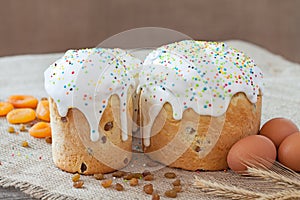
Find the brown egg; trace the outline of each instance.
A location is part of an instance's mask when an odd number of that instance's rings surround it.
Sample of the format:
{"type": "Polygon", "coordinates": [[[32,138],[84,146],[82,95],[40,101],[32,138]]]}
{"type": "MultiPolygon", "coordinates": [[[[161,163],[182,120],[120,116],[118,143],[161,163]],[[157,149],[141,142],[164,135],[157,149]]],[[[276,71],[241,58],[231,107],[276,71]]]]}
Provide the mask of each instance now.
{"type": "Polygon", "coordinates": [[[277,148],[279,147],[281,142],[288,136],[294,133],[299,131],[298,127],[294,124],[291,120],[283,118],[274,118],[270,120],[263,125],[260,131],[260,134],[265,136],[272,140],[275,145],[277,148]]]}
{"type": "Polygon", "coordinates": [[[296,171],[300,172],[300,132],[297,132],[285,138],[282,142],[278,150],[278,159],[280,163],[295,171],[296,171]]]}
{"type": "Polygon", "coordinates": [[[259,158],[259,160],[266,160],[271,162],[267,164],[265,163],[260,163],[265,165],[266,167],[270,167],[270,163],[274,162],[276,158],[276,148],[272,141],[266,137],[261,135],[252,135],[244,138],[235,143],[230,150],[227,157],[227,162],[229,167],[233,170],[237,172],[246,170],[248,168],[243,163],[248,162],[254,165],[258,165],[258,159],[256,158],[259,158]]]}

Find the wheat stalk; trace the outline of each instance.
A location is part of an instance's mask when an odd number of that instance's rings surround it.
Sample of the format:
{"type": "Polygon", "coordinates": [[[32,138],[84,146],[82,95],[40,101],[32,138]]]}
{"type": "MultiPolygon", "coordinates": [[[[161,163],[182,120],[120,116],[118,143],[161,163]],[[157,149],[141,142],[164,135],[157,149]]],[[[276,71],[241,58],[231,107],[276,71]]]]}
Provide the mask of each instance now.
{"type": "Polygon", "coordinates": [[[288,187],[296,188],[300,189],[300,175],[294,171],[288,168],[276,161],[272,163],[271,161],[265,160],[260,158],[256,158],[254,159],[258,162],[245,162],[244,164],[246,165],[247,169],[242,175],[249,175],[252,177],[256,177],[261,178],[265,181],[270,181],[278,185],[288,187]],[[273,163],[273,165],[269,170],[266,166],[271,166],[273,163]]]}
{"type": "Polygon", "coordinates": [[[262,199],[267,200],[282,200],[299,199],[300,197],[300,191],[298,190],[292,189],[288,189],[290,190],[286,190],[278,192],[271,194],[265,195],[264,199],[263,197],[262,199]]]}
{"type": "Polygon", "coordinates": [[[295,188],[296,187],[300,188],[300,182],[297,182],[299,181],[287,177],[281,174],[279,174],[273,171],[268,171],[255,168],[251,168],[248,168],[246,172],[252,176],[255,177],[259,177],[263,179],[263,180],[270,181],[274,183],[282,186],[295,188]]]}
{"type": "Polygon", "coordinates": [[[232,199],[239,199],[243,198],[244,199],[255,199],[260,198],[265,196],[265,195],[261,193],[248,190],[234,186],[229,186],[221,183],[213,182],[208,180],[200,179],[199,178],[195,176],[196,181],[195,179],[194,186],[197,188],[199,188],[210,194],[213,194],[219,196],[225,197],[229,197],[232,199]]]}
{"type": "Polygon", "coordinates": [[[288,168],[277,162],[275,162],[271,169],[268,169],[265,164],[270,161],[263,161],[258,162],[261,164],[244,163],[247,167],[246,173],[241,174],[249,176],[246,178],[259,178],[263,181],[274,184],[266,188],[269,189],[273,189],[273,192],[263,193],[246,189],[239,187],[233,186],[226,183],[220,183],[214,182],[200,178],[195,176],[194,187],[198,188],[210,194],[224,197],[228,197],[232,199],[258,199],[277,200],[296,199],[300,199],[300,175],[292,170],[288,168]],[[277,185],[276,191],[274,193],[275,185],[277,185]]]}

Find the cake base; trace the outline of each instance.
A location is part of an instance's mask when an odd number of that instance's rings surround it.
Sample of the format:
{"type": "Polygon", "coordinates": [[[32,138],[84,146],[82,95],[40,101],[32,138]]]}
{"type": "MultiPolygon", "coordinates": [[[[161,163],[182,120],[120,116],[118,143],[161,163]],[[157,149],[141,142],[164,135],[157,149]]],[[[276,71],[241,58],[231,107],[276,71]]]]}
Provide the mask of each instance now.
{"type": "MultiPolygon", "coordinates": [[[[58,112],[56,104],[52,98],[49,98],[51,124],[52,132],[52,150],[53,160],[56,166],[61,169],[68,172],[86,174],[108,173],[124,167],[130,162],[132,156],[131,147],[132,139],[131,134],[132,126],[128,123],[128,129],[129,135],[127,140],[123,141],[121,136],[122,134],[120,123],[120,102],[117,95],[110,96],[110,98],[107,106],[103,114],[99,124],[100,139],[98,141],[94,142],[90,140],[90,130],[88,122],[82,112],[74,107],[69,109],[66,117],[61,117],[58,112]]],[[[129,103],[128,115],[132,117],[133,111],[132,101],[130,98],[129,103]]]]}
{"type": "Polygon", "coordinates": [[[233,144],[244,137],[258,133],[260,125],[262,98],[258,96],[257,102],[253,105],[243,93],[236,93],[232,98],[226,113],[219,117],[204,116],[198,115],[193,109],[188,109],[184,112],[181,120],[174,120],[172,106],[168,103],[165,104],[155,120],[151,131],[150,146],[144,148],[144,152],[152,159],[171,167],[180,168],[187,170],[221,170],[229,168],[226,161],[228,152],[233,144]]]}

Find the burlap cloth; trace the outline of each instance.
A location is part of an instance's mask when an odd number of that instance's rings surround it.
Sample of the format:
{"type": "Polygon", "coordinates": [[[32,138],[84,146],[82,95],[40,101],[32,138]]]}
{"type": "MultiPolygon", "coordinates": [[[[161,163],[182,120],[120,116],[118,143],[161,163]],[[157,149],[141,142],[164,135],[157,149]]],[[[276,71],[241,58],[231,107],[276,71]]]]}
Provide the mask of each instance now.
{"type": "MultiPolygon", "coordinates": [[[[26,132],[21,132],[17,135],[8,133],[7,130],[8,125],[5,118],[1,117],[0,122],[0,185],[5,187],[12,186],[16,187],[36,198],[49,199],[151,199],[151,196],[142,192],[143,186],[146,182],[141,181],[139,186],[133,187],[119,179],[114,180],[114,182],[122,182],[126,191],[118,192],[112,188],[108,189],[101,188],[99,181],[90,176],[81,176],[84,181],[84,188],[80,189],[75,189],[72,185],[72,174],[67,173],[60,170],[55,167],[52,161],[51,150],[51,146],[41,139],[36,139],[32,137],[26,132]],[[23,140],[29,141],[30,148],[25,148],[20,145],[23,140]]],[[[300,83],[299,79],[300,75],[300,65],[290,62],[255,45],[240,41],[227,41],[228,44],[247,53],[261,68],[265,75],[265,90],[263,98],[263,106],[262,123],[271,118],[276,117],[286,117],[291,119],[300,127],[300,83]]],[[[46,96],[43,85],[43,72],[52,62],[59,58],[62,54],[47,54],[43,55],[28,55],[0,58],[0,100],[5,100],[10,94],[30,94],[40,98],[46,96]]],[[[175,169],[163,168],[154,172],[156,179],[151,182],[160,195],[162,200],[167,198],[162,195],[166,189],[171,189],[171,180],[162,177],[165,172],[172,171],[176,173],[181,180],[184,191],[178,195],[177,199],[216,199],[216,197],[208,195],[191,186],[194,180],[194,176],[200,176],[208,179],[232,184],[257,190],[264,188],[254,181],[246,180],[230,171],[226,172],[191,172],[175,169]]],[[[141,172],[143,171],[148,160],[142,155],[133,158],[128,167],[141,172]]],[[[18,132],[19,126],[15,126],[18,132]]]]}

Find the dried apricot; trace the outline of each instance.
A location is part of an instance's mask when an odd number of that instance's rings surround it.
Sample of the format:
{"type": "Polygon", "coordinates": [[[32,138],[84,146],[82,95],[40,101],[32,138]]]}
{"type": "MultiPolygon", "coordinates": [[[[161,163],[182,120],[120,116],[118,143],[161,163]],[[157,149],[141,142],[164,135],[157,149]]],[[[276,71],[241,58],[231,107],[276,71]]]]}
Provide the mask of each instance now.
{"type": "Polygon", "coordinates": [[[9,112],[6,117],[9,123],[14,124],[25,123],[33,121],[36,117],[36,114],[34,110],[30,108],[18,108],[20,109],[15,109],[9,112]]]}
{"type": "Polygon", "coordinates": [[[48,136],[51,136],[51,130],[50,123],[44,122],[39,122],[37,123],[30,128],[29,131],[30,135],[37,138],[44,138],[48,136]]]}
{"type": "Polygon", "coordinates": [[[48,100],[40,100],[38,104],[36,110],[37,118],[45,121],[50,122],[50,117],[49,104],[48,100]]]}
{"type": "Polygon", "coordinates": [[[11,103],[5,102],[0,102],[0,116],[4,116],[8,114],[10,111],[14,109],[13,105],[11,103]]]}
{"type": "Polygon", "coordinates": [[[35,98],[35,97],[28,95],[13,95],[8,98],[8,102],[12,104],[15,108],[36,108],[36,107],[38,103],[38,99],[35,98]]]}

